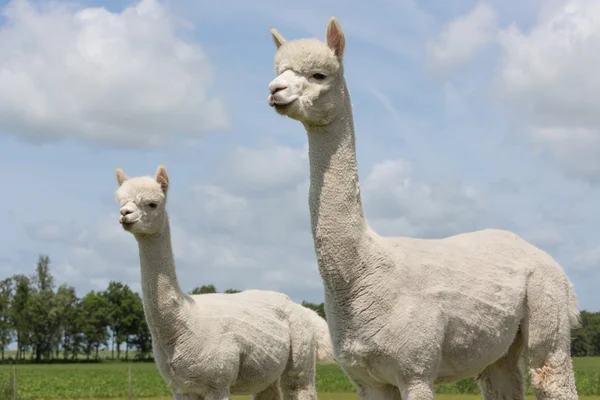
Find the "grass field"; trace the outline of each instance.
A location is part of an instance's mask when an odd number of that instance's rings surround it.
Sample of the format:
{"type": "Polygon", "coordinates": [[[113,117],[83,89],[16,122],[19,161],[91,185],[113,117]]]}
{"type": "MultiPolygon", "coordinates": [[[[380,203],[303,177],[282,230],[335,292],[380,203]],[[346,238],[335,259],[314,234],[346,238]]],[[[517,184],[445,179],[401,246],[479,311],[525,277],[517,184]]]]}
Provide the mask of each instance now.
{"type": "MultiPolygon", "coordinates": [[[[60,399],[127,398],[128,390],[128,372],[129,364],[125,363],[105,363],[92,364],[73,364],[17,365],[18,396],[19,400],[42,399],[60,399]]],[[[160,399],[169,399],[170,391],[158,373],[154,363],[132,363],[133,393],[135,398],[160,399]]],[[[317,387],[320,399],[331,400],[344,400],[357,399],[354,388],[337,366],[319,366],[317,376],[317,387]]],[[[595,400],[600,400],[600,357],[596,358],[574,358],[578,390],[581,396],[598,396],[595,400]]],[[[448,400],[468,400],[472,398],[467,394],[478,394],[476,383],[471,379],[451,385],[436,385],[437,398],[448,400]]],[[[12,365],[1,365],[0,370],[0,399],[10,399],[12,365]]]]}
{"type": "MultiPolygon", "coordinates": [[[[357,400],[360,398],[354,393],[319,393],[318,396],[319,400],[357,400]]],[[[436,394],[435,398],[439,400],[482,400],[481,395],[454,395],[436,394]]],[[[143,400],[173,400],[173,398],[171,397],[162,396],[164,397],[158,397],[146,398],[143,400]]],[[[580,396],[581,399],[588,400],[600,400],[600,396],[580,396]]],[[[250,396],[233,396],[231,400],[246,400],[250,399],[250,396]]],[[[526,396],[526,400],[535,400],[535,396],[530,395],[526,396]]],[[[129,400],[126,398],[116,398],[110,400],[129,400]]],[[[85,399],[88,400],[106,400],[101,398],[95,398],[93,399],[85,399]]]]}

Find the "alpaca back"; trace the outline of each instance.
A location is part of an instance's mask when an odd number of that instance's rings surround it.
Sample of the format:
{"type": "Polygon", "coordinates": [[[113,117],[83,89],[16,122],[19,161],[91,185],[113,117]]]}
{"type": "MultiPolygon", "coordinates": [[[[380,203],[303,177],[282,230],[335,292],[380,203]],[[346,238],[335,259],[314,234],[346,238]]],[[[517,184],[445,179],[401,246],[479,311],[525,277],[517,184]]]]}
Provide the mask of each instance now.
{"type": "Polygon", "coordinates": [[[317,345],[316,354],[316,362],[319,364],[334,364],[335,362],[333,352],[333,348],[329,330],[326,320],[322,318],[313,310],[295,303],[296,306],[301,309],[301,312],[305,314],[310,322],[314,331],[317,345]]]}

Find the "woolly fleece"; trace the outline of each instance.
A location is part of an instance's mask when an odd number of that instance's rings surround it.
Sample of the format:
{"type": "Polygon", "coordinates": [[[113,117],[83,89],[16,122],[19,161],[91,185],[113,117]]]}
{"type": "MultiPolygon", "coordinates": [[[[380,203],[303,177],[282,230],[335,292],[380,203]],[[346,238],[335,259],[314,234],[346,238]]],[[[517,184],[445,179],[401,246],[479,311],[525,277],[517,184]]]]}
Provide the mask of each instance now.
{"type": "Polygon", "coordinates": [[[332,17],[327,25],[325,42],[312,38],[288,41],[275,29],[270,30],[277,49],[275,56],[275,78],[269,85],[268,103],[280,114],[302,122],[308,135],[310,171],[309,205],[312,230],[319,269],[325,288],[327,321],[333,342],[335,358],[356,386],[361,399],[434,400],[434,383],[455,381],[477,375],[484,399],[524,399],[523,378],[517,361],[524,350],[537,399],[577,399],[570,351],[570,330],[579,325],[579,313],[574,290],[563,270],[549,255],[510,232],[490,229],[456,235],[442,239],[394,238],[380,236],[369,227],[364,216],[360,192],[351,101],[343,72],[345,37],[337,18],[332,17]]]}
{"type": "Polygon", "coordinates": [[[208,294],[191,296],[182,292],[177,280],[170,236],[170,226],[166,208],[169,179],[166,169],[160,165],[154,178],[149,176],[129,178],[119,167],[115,172],[120,186],[115,195],[120,206],[120,222],[124,229],[134,235],[139,247],[142,284],[142,296],[146,319],[151,333],[155,359],[161,375],[172,389],[176,400],[222,400],[230,398],[231,394],[241,395],[252,394],[259,400],[280,399],[282,389],[286,399],[316,399],[315,376],[315,363],[333,363],[332,347],[326,322],[313,311],[294,302],[286,295],[271,291],[249,290],[234,294],[208,294]]]}

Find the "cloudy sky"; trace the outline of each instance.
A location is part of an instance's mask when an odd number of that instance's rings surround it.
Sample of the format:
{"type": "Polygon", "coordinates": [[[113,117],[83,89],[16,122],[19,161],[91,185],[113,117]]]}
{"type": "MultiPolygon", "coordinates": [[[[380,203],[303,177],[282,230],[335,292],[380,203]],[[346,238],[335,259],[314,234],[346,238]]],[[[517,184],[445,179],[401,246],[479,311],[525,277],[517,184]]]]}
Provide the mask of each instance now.
{"type": "Polygon", "coordinates": [[[510,229],[556,257],[576,286],[582,309],[600,310],[600,261],[600,72],[600,2],[595,0],[549,1],[534,0],[472,1],[361,0],[305,1],[286,4],[274,0],[160,1],[93,0],[76,3],[16,0],[0,2],[0,166],[3,182],[4,231],[0,234],[0,278],[33,271],[39,253],[50,255],[56,280],[74,285],[80,295],[91,289],[104,289],[110,279],[120,280],[139,290],[139,267],[135,239],[118,225],[114,168],[121,165],[129,176],[153,174],[159,162],[166,165],[172,181],[169,203],[178,271],[183,290],[211,282],[219,288],[263,288],[286,292],[296,300],[322,301],[322,289],[309,230],[307,139],[301,124],[277,115],[266,103],[275,49],[268,31],[274,26],[288,39],[310,36],[323,38],[328,17],[337,15],[346,34],[346,76],[353,98],[360,176],[368,221],[380,234],[436,238],[487,227],[510,229]]]}

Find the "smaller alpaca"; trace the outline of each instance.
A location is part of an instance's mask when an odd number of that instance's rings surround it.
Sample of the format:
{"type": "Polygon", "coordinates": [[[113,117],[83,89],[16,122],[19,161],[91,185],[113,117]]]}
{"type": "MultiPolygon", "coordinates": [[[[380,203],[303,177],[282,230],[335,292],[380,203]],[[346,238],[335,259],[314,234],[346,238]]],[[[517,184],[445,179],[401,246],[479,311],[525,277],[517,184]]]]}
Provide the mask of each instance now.
{"type": "Polygon", "coordinates": [[[167,193],[170,182],[165,167],[160,164],[154,178],[149,176],[129,178],[120,167],[115,170],[119,188],[115,194],[120,208],[120,223],[125,230],[133,234],[138,243],[141,269],[143,305],[152,340],[154,355],[159,372],[171,388],[176,400],[225,400],[235,395],[252,395],[255,400],[281,400],[281,390],[287,399],[316,399],[315,374],[315,362],[323,364],[334,363],[331,343],[327,323],[313,311],[294,302],[285,294],[269,291],[249,290],[234,294],[220,294],[188,295],[181,290],[177,280],[170,236],[170,226],[166,206],[167,193]]]}

